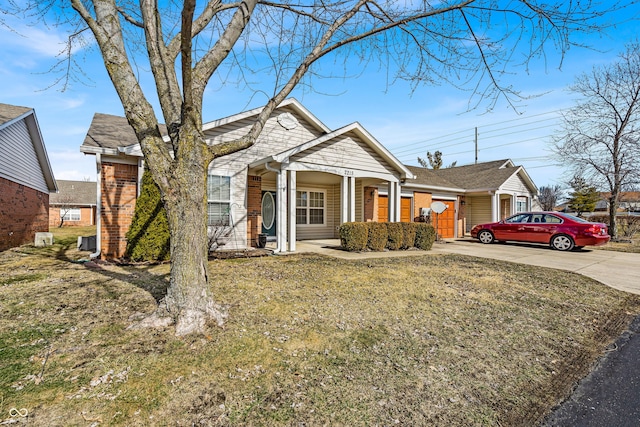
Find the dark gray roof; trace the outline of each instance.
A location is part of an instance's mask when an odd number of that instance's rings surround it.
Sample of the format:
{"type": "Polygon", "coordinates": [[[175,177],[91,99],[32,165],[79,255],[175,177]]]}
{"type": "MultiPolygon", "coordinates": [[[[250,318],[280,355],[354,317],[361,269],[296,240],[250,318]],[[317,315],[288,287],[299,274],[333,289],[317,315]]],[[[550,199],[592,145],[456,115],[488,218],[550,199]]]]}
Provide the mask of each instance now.
{"type": "Polygon", "coordinates": [[[54,193],[50,194],[49,203],[52,205],[57,205],[61,204],[78,206],[91,205],[96,205],[97,197],[97,193],[96,182],[79,181],[61,180],[57,180],[58,189],[58,193],[54,193]]]}
{"type": "Polygon", "coordinates": [[[513,164],[507,159],[499,160],[449,168],[443,168],[436,170],[428,169],[417,167],[408,167],[418,178],[414,181],[416,184],[429,185],[441,187],[458,188],[467,190],[476,189],[497,189],[518,170],[519,166],[502,166],[513,164]]]}
{"type": "MultiPolygon", "coordinates": [[[[128,120],[124,117],[100,113],[95,113],[88,131],[82,145],[86,147],[93,147],[107,149],[115,149],[122,147],[130,146],[138,142],[133,128],[129,125],[128,120]]],[[[165,125],[159,124],[160,130],[163,135],[167,134],[165,125]]]]}
{"type": "Polygon", "coordinates": [[[434,170],[421,167],[411,166],[405,165],[416,178],[415,180],[407,180],[409,185],[413,184],[434,186],[438,187],[455,188],[462,188],[457,185],[436,173],[434,170]]]}
{"type": "Polygon", "coordinates": [[[0,124],[6,123],[32,110],[31,108],[23,107],[0,103],[0,124]]]}

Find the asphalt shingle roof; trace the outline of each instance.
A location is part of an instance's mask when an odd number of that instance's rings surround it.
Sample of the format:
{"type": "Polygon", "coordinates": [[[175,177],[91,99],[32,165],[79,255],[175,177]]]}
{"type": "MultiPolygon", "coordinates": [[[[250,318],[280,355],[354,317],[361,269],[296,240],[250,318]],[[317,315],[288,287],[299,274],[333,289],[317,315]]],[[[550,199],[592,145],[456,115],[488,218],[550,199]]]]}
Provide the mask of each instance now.
{"type": "Polygon", "coordinates": [[[66,205],[95,205],[97,200],[97,193],[96,182],[79,181],[61,180],[57,180],[58,188],[59,192],[50,194],[49,201],[51,205],[65,204],[66,205]]]}
{"type": "Polygon", "coordinates": [[[417,167],[408,167],[417,178],[414,182],[418,184],[430,185],[455,188],[459,188],[467,190],[472,189],[497,188],[501,185],[518,170],[518,166],[509,166],[501,167],[510,160],[499,160],[449,168],[443,168],[436,170],[428,169],[417,167]]]}
{"type": "MultiPolygon", "coordinates": [[[[85,146],[111,149],[115,149],[132,145],[138,142],[133,128],[129,125],[128,120],[124,117],[100,113],[95,113],[88,131],[82,145],[85,146]]],[[[167,134],[166,128],[163,124],[159,124],[160,130],[163,135],[167,134]]]]}
{"type": "Polygon", "coordinates": [[[0,124],[3,124],[12,120],[31,110],[31,108],[23,107],[0,103],[0,124]]]}

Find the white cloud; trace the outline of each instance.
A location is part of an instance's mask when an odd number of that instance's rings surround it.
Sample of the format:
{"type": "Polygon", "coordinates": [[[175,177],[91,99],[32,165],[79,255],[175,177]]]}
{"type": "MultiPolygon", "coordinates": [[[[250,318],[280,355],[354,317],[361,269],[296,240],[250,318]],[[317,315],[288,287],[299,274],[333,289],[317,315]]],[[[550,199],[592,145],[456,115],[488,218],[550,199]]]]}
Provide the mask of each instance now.
{"type": "Polygon", "coordinates": [[[62,34],[51,28],[46,31],[33,27],[19,24],[16,26],[12,26],[14,32],[5,28],[0,28],[0,36],[3,40],[4,46],[11,46],[13,51],[19,55],[20,61],[13,61],[17,65],[28,66],[30,62],[36,62],[23,59],[29,58],[29,54],[37,54],[44,57],[54,58],[64,50],[66,45],[66,39],[62,34]]]}

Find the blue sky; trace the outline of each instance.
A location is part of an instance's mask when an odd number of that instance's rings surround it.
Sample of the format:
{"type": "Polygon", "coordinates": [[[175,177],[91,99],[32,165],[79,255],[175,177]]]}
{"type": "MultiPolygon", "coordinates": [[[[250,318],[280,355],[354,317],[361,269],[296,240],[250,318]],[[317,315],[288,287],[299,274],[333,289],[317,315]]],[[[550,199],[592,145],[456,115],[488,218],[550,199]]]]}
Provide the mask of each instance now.
{"type": "MultiPolygon", "coordinates": [[[[358,121],[404,163],[417,166],[417,156],[425,157],[426,151],[442,150],[445,165],[455,161],[460,165],[474,163],[474,132],[478,129],[478,161],[487,161],[508,158],[525,167],[537,185],[564,184],[567,180],[566,172],[549,159],[548,145],[551,137],[557,130],[559,110],[573,105],[573,100],[566,89],[580,73],[587,72],[595,65],[611,62],[637,34],[640,6],[627,10],[625,17],[635,17],[603,34],[582,40],[598,50],[571,48],[559,70],[559,58],[551,56],[546,63],[537,62],[527,73],[523,71],[514,75],[511,83],[525,95],[533,97],[521,103],[517,113],[501,99],[490,113],[481,108],[469,112],[469,94],[445,84],[437,87],[424,86],[411,93],[410,87],[402,82],[387,87],[385,74],[377,69],[368,70],[354,79],[335,79],[314,81],[314,92],[297,91],[292,94],[332,129],[358,121]]],[[[0,25],[0,102],[35,108],[56,179],[95,179],[95,160],[93,156],[84,156],[79,150],[94,112],[122,115],[122,107],[96,54],[89,54],[82,64],[87,77],[73,83],[64,93],[56,88],[47,89],[56,78],[47,72],[55,61],[55,56],[63,47],[64,35],[51,28],[29,27],[18,21],[8,21],[14,31],[0,25]]],[[[238,88],[230,86],[216,92],[210,91],[205,98],[203,120],[209,121],[261,105],[266,98],[243,96],[238,96],[238,88]]]]}

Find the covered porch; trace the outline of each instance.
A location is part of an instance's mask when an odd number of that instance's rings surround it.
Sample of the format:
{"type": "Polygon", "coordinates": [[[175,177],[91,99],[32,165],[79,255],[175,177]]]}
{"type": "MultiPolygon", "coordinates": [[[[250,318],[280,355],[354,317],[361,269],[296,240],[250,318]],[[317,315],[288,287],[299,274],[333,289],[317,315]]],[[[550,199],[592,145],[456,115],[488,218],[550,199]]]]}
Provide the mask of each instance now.
{"type": "Polygon", "coordinates": [[[257,165],[251,165],[248,173],[250,177],[259,177],[260,187],[254,190],[254,196],[249,195],[249,200],[260,201],[259,207],[250,205],[248,211],[260,211],[255,220],[255,227],[249,229],[249,240],[254,242],[256,233],[266,234],[270,246],[276,252],[297,252],[296,242],[302,240],[327,239],[339,239],[338,229],[340,225],[347,222],[372,220],[377,201],[378,185],[386,188],[391,196],[388,211],[389,218],[400,222],[400,190],[401,180],[398,176],[354,169],[335,168],[319,165],[265,162],[257,165]]]}

